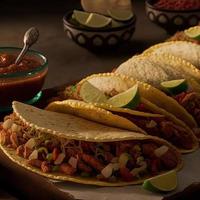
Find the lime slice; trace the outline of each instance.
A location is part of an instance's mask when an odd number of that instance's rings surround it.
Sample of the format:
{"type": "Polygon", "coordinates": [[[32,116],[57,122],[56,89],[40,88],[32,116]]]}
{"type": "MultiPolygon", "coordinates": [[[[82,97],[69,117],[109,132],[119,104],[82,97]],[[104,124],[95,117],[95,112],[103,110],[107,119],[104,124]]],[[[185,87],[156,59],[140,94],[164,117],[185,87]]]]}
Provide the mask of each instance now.
{"type": "Polygon", "coordinates": [[[93,13],[83,12],[85,11],[74,10],[73,12],[73,16],[76,20],[79,23],[84,26],[86,26],[92,28],[103,28],[107,26],[111,23],[112,19],[99,14],[93,13]]]}
{"type": "Polygon", "coordinates": [[[130,10],[114,9],[110,9],[112,10],[108,10],[108,15],[112,17],[114,19],[120,21],[127,21],[133,18],[133,12],[130,10]]]}
{"type": "Polygon", "coordinates": [[[134,86],[130,88],[124,92],[120,93],[119,94],[114,96],[109,99],[108,99],[107,103],[115,107],[124,107],[132,109],[136,107],[140,102],[140,99],[138,85],[134,85],[134,86]]]}
{"type": "Polygon", "coordinates": [[[192,27],[184,31],[185,34],[189,37],[195,39],[200,40],[200,26],[196,26],[192,27]]]}
{"type": "Polygon", "coordinates": [[[162,82],[161,85],[166,91],[174,95],[178,94],[187,90],[188,87],[187,82],[185,79],[180,79],[178,80],[174,80],[162,82]]]}
{"type": "Polygon", "coordinates": [[[80,96],[83,100],[83,101],[87,102],[96,103],[103,103],[107,101],[107,98],[105,94],[97,88],[95,87],[87,81],[85,82],[81,85],[80,92],[80,96]]]}
{"type": "Polygon", "coordinates": [[[155,192],[168,192],[173,190],[176,189],[177,185],[177,176],[175,171],[173,170],[164,174],[153,177],[149,179],[145,180],[142,186],[145,189],[155,192]]]}

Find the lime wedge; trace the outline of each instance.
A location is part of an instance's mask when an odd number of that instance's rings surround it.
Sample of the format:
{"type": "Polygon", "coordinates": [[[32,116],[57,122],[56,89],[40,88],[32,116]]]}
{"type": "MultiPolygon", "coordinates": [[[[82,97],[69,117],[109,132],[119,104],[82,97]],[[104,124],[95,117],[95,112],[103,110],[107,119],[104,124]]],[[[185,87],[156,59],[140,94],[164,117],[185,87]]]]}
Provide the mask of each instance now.
{"type": "Polygon", "coordinates": [[[92,84],[87,81],[85,82],[81,85],[80,92],[80,97],[84,100],[82,101],[93,103],[103,103],[107,101],[107,98],[105,94],[97,88],[92,85],[92,84]]]}
{"type": "Polygon", "coordinates": [[[180,93],[186,91],[188,87],[187,82],[185,79],[181,79],[177,80],[174,80],[162,82],[161,85],[165,90],[171,94],[175,95],[180,93]]]}
{"type": "Polygon", "coordinates": [[[112,10],[108,10],[108,15],[114,19],[120,21],[127,21],[133,18],[133,12],[130,10],[114,9],[110,9],[112,10]]]}
{"type": "Polygon", "coordinates": [[[192,27],[184,31],[185,34],[189,37],[195,39],[200,40],[200,26],[196,26],[192,27]]]}
{"type": "Polygon", "coordinates": [[[145,180],[142,186],[145,189],[149,190],[153,192],[168,192],[173,190],[176,189],[177,185],[177,176],[175,171],[173,170],[164,174],[153,177],[149,179],[145,180]]]}
{"type": "Polygon", "coordinates": [[[114,96],[109,99],[108,98],[107,104],[109,104],[115,107],[124,107],[132,109],[136,107],[140,102],[140,99],[138,85],[134,85],[134,86],[130,88],[124,92],[120,93],[119,94],[114,96]]]}
{"type": "Polygon", "coordinates": [[[111,23],[112,19],[110,18],[99,14],[93,13],[83,12],[85,11],[74,10],[73,12],[73,16],[77,22],[84,26],[86,26],[92,28],[103,28],[107,26],[111,23]]]}

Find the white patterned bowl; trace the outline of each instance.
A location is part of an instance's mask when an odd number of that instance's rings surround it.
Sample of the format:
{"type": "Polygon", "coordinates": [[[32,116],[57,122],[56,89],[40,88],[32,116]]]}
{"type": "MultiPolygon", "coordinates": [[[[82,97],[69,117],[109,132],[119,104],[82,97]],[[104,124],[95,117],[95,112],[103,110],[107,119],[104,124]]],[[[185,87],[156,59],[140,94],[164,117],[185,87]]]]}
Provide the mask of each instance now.
{"type": "Polygon", "coordinates": [[[74,11],[69,11],[63,18],[64,30],[69,38],[76,42],[78,44],[84,47],[91,49],[110,48],[115,47],[131,40],[132,37],[135,30],[136,17],[134,16],[132,20],[131,20],[121,27],[116,27],[101,29],[93,29],[85,27],[82,27],[73,23],[68,19],[70,19],[73,12],[74,11]]]}
{"type": "Polygon", "coordinates": [[[155,8],[153,5],[153,3],[157,2],[154,0],[147,0],[145,3],[146,13],[148,18],[154,23],[163,28],[170,34],[172,34],[176,32],[176,31],[180,31],[192,26],[194,26],[198,24],[200,20],[200,10],[180,10],[182,11],[174,10],[168,10],[155,8]]]}

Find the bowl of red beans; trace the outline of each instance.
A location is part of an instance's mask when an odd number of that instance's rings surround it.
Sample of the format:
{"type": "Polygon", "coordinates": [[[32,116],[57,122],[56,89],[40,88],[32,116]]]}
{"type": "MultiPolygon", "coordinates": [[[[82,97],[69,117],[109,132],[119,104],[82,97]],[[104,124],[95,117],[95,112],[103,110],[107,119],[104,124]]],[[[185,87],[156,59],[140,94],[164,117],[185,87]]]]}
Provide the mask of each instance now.
{"type": "Polygon", "coordinates": [[[174,34],[176,31],[180,31],[185,29],[191,26],[194,26],[198,24],[200,20],[200,0],[146,0],[145,4],[147,17],[148,17],[150,21],[165,29],[169,34],[174,34]]]}

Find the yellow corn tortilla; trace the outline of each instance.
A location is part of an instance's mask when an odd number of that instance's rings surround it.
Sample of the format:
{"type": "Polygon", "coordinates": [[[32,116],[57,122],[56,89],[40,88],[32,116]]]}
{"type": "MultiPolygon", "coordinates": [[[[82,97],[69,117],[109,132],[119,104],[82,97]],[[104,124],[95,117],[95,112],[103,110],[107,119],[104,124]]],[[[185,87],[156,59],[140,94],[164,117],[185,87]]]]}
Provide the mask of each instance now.
{"type": "Polygon", "coordinates": [[[141,112],[137,111],[126,108],[118,108],[111,106],[112,105],[94,103],[94,104],[81,101],[77,100],[72,100],[56,101],[49,104],[46,108],[48,110],[63,113],[68,113],[73,114],[77,116],[110,126],[117,127],[125,129],[132,131],[139,132],[144,134],[148,134],[147,132],[139,127],[131,121],[128,119],[119,115],[111,113],[113,112],[111,111],[122,113],[127,113],[131,115],[138,116],[155,118],[159,117],[166,117],[172,121],[176,124],[181,126],[185,128],[191,136],[193,139],[193,147],[189,150],[178,148],[179,149],[181,153],[187,153],[195,151],[198,147],[198,143],[197,139],[189,127],[185,125],[182,121],[178,119],[173,115],[153,104],[147,100],[143,99],[142,97],[142,101],[145,105],[145,107],[154,112],[160,114],[156,114],[141,112]]]}
{"type": "MultiPolygon", "coordinates": [[[[99,124],[80,118],[71,115],[52,112],[39,109],[32,106],[17,102],[14,102],[13,105],[14,112],[23,122],[29,126],[33,127],[38,130],[43,132],[48,133],[53,136],[69,139],[98,142],[106,142],[130,140],[140,140],[153,141],[161,145],[165,145],[171,148],[177,156],[178,160],[177,167],[173,170],[179,171],[182,167],[183,163],[180,154],[175,147],[166,141],[159,138],[136,133],[109,127],[99,124]]],[[[0,145],[0,147],[7,156],[14,162],[30,171],[34,172],[52,179],[71,181],[76,183],[89,184],[103,186],[121,186],[142,183],[148,176],[139,180],[134,181],[130,182],[122,182],[110,183],[102,181],[97,180],[94,178],[82,178],[78,176],[69,176],[58,173],[43,173],[38,169],[28,165],[27,166],[26,159],[20,157],[16,155],[15,150],[0,145]]]]}
{"type": "Polygon", "coordinates": [[[197,127],[197,124],[193,117],[186,111],[187,110],[180,105],[179,105],[177,101],[170,97],[165,94],[165,93],[150,85],[133,79],[123,75],[114,73],[104,73],[100,74],[96,74],[89,76],[84,79],[81,80],[78,84],[80,85],[87,81],[105,93],[109,93],[114,89],[118,92],[120,93],[125,91],[131,87],[136,84],[138,84],[139,88],[140,96],[151,102],[161,108],[172,114],[187,124],[190,128],[194,128],[197,127]]]}

